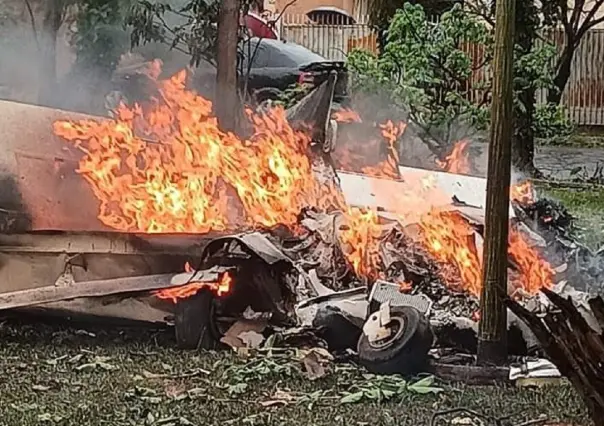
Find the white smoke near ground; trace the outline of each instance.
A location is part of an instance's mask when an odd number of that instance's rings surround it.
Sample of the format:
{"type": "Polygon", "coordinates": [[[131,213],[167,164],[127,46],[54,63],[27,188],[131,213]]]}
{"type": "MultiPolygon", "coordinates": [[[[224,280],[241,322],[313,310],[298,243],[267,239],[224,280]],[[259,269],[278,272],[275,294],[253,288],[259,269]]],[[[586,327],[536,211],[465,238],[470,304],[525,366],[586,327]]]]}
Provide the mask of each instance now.
{"type": "Polygon", "coordinates": [[[487,136],[485,131],[478,130],[462,117],[455,118],[448,126],[428,126],[415,120],[407,107],[393,104],[389,95],[383,91],[373,88],[377,93],[354,93],[351,108],[356,111],[370,127],[390,120],[394,122],[402,121],[406,123],[406,128],[399,141],[399,157],[401,166],[414,167],[436,171],[443,171],[442,167],[436,162],[450,154],[457,143],[468,142],[468,146],[465,152],[468,156],[471,164],[471,169],[467,174],[479,177],[486,177],[487,163],[487,136]]]}
{"type": "MultiPolygon", "coordinates": [[[[48,39],[41,29],[43,7],[36,7],[36,2],[31,2],[34,24],[29,13],[26,1],[0,0],[0,95],[3,99],[7,99],[36,104],[41,86],[41,78],[47,70],[43,69],[42,50],[48,44],[48,39]]],[[[63,75],[73,59],[69,57],[63,41],[65,33],[62,33],[58,38],[57,49],[57,75],[63,75]]]]}
{"type": "MultiPolygon", "coordinates": [[[[73,37],[78,28],[74,23],[74,9],[67,14],[65,21],[59,29],[56,39],[56,81],[50,81],[44,77],[49,74],[42,50],[51,43],[42,28],[44,5],[43,0],[0,0],[0,99],[36,104],[42,103],[50,107],[98,115],[107,115],[106,96],[112,91],[128,85],[129,81],[120,81],[116,73],[110,76],[97,73],[91,65],[78,62],[73,44],[73,37]],[[51,93],[41,100],[41,92],[51,93]],[[28,2],[32,7],[32,16],[27,6],[28,2]]],[[[484,142],[484,137],[461,120],[445,128],[426,129],[409,119],[409,114],[400,108],[394,108],[383,94],[376,93],[372,95],[357,96],[353,101],[353,107],[370,123],[383,123],[388,120],[406,122],[407,126],[399,145],[399,154],[402,165],[427,169],[440,170],[436,162],[438,156],[434,151],[434,143],[440,144],[444,150],[451,149],[456,142],[464,140],[470,141],[469,155],[474,163],[474,175],[486,177],[486,155],[475,155],[472,148],[484,142]]],[[[159,59],[163,62],[161,78],[167,78],[189,65],[189,56],[164,44],[150,43],[131,49],[140,59],[141,63],[159,59]]],[[[204,96],[212,99],[216,71],[204,65],[193,72],[191,86],[204,96]]],[[[117,38],[128,38],[129,34],[120,24],[103,31],[114,31],[117,38]]],[[[167,14],[165,18],[168,25],[173,26],[184,24],[176,14],[167,14]]],[[[183,6],[188,0],[171,0],[175,8],[183,6]]]]}
{"type": "MultiPolygon", "coordinates": [[[[78,30],[75,20],[76,9],[72,7],[67,10],[54,42],[48,32],[44,30],[44,15],[47,1],[41,0],[0,0],[0,99],[46,106],[54,108],[101,115],[106,115],[105,96],[115,88],[116,84],[112,75],[103,72],[94,65],[78,59],[74,45],[74,37],[78,30]],[[56,78],[52,78],[52,61],[48,61],[45,55],[53,44],[56,46],[55,67],[56,78]]],[[[164,76],[169,76],[188,65],[189,57],[185,54],[171,49],[166,44],[152,43],[133,49],[144,61],[150,61],[157,58],[163,61],[165,68],[164,76]]],[[[117,24],[113,26],[103,26],[103,33],[120,41],[124,46],[124,54],[129,50],[129,32],[123,25],[117,24]]],[[[170,3],[175,7],[183,6],[186,0],[171,0],[170,3]]]]}
{"type": "Polygon", "coordinates": [[[51,31],[44,31],[44,21],[45,5],[43,1],[0,0],[0,7],[4,12],[0,19],[0,97],[5,100],[34,104],[40,104],[50,107],[92,113],[100,111],[97,98],[109,86],[109,80],[100,81],[92,68],[78,71],[76,65],[76,54],[72,42],[75,27],[73,23],[73,10],[68,10],[55,38],[51,31]],[[48,56],[53,57],[50,53],[55,45],[55,60],[48,60],[48,56]],[[53,64],[55,77],[53,78],[53,64]]]}

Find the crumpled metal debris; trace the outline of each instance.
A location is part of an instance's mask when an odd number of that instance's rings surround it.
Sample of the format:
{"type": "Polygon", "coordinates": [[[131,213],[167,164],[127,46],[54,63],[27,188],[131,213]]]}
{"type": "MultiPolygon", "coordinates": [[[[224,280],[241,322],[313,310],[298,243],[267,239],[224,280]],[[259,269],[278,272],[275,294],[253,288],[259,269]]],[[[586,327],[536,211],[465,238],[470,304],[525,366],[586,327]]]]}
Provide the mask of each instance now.
{"type": "Polygon", "coordinates": [[[291,259],[268,238],[267,234],[256,232],[247,232],[249,233],[244,233],[217,238],[211,241],[205,249],[204,254],[210,253],[216,248],[230,242],[235,241],[239,243],[244,247],[255,254],[267,263],[267,264],[272,265],[280,261],[291,263],[291,259]]]}
{"type": "Polygon", "coordinates": [[[564,279],[572,283],[573,287],[592,294],[604,295],[604,246],[595,251],[579,242],[580,231],[575,224],[575,219],[561,203],[545,198],[541,198],[531,203],[514,203],[514,208],[518,217],[525,226],[525,233],[529,228],[535,241],[539,237],[544,243],[544,250],[548,259],[559,272],[559,280],[564,279]]]}
{"type": "Polygon", "coordinates": [[[347,314],[350,320],[354,322],[360,327],[365,320],[368,308],[367,292],[364,287],[359,287],[342,291],[319,296],[302,301],[296,305],[296,314],[301,325],[305,326],[312,327],[319,311],[326,307],[331,307],[347,314]]]}
{"type": "Polygon", "coordinates": [[[302,356],[301,360],[304,366],[307,376],[311,380],[315,380],[324,377],[328,371],[329,365],[333,362],[334,358],[326,349],[317,347],[316,347],[300,351],[302,356]]]}
{"type": "Polygon", "coordinates": [[[253,320],[241,319],[234,323],[227,331],[220,340],[223,343],[234,349],[243,348],[254,349],[259,347],[264,340],[264,336],[261,334],[267,326],[267,320],[253,320]]]}
{"type": "Polygon", "coordinates": [[[368,298],[371,312],[378,311],[385,302],[392,306],[409,306],[416,309],[425,316],[429,316],[433,302],[424,293],[409,294],[401,291],[400,285],[381,280],[377,280],[372,287],[371,291],[368,298]]]}
{"type": "MultiPolygon", "coordinates": [[[[291,271],[280,283],[288,288],[297,303],[288,307],[290,316],[296,319],[301,328],[281,330],[281,340],[307,346],[324,338],[329,346],[331,336],[337,335],[339,325],[330,328],[327,323],[344,318],[346,324],[351,326],[347,333],[360,332],[368,313],[371,296],[360,277],[356,276],[341,248],[339,234],[344,218],[341,212],[323,213],[308,209],[300,214],[300,222],[303,232],[292,235],[280,235],[269,232],[252,232],[216,239],[207,245],[204,255],[213,255],[231,243],[231,254],[236,252],[233,247],[238,247],[242,256],[255,255],[268,265],[287,264],[291,271]],[[329,332],[321,334],[320,330],[329,332]]],[[[391,287],[397,287],[398,283],[410,283],[407,296],[416,297],[421,296],[428,306],[427,312],[437,337],[443,337],[455,329],[461,346],[468,348],[476,342],[478,302],[477,298],[461,290],[457,291],[450,281],[453,275],[446,269],[447,283],[443,278],[443,268],[456,268],[452,265],[437,263],[421,242],[418,225],[385,220],[379,250],[384,282],[391,287]]],[[[552,238],[557,241],[571,234],[565,231],[570,222],[564,210],[557,211],[555,205],[542,203],[538,206],[514,206],[518,211],[515,221],[520,231],[530,236],[533,245],[550,247],[552,238]],[[561,213],[552,223],[538,215],[553,215],[552,211],[561,213]]],[[[461,200],[453,201],[447,209],[458,213],[472,224],[477,252],[481,253],[484,218],[482,208],[461,200]]],[[[533,347],[535,336],[511,315],[508,326],[519,328],[528,347],[533,347]]],[[[536,303],[528,298],[525,304],[539,310],[539,297],[536,303]]],[[[237,333],[237,346],[252,344],[244,342],[237,333]]],[[[396,302],[396,297],[389,297],[378,302],[396,302]]],[[[380,288],[380,280],[374,288],[380,288]]],[[[344,346],[351,346],[348,341],[344,346]]]]}
{"type": "Polygon", "coordinates": [[[510,367],[509,378],[511,381],[515,381],[519,379],[536,378],[560,378],[562,375],[554,364],[547,360],[541,359],[529,360],[525,359],[520,365],[514,365],[510,367]]]}
{"type": "Polygon", "coordinates": [[[335,291],[353,287],[357,285],[350,275],[350,267],[346,261],[344,254],[339,244],[338,237],[339,228],[343,222],[343,216],[339,211],[331,214],[318,213],[311,210],[303,212],[301,224],[308,232],[300,237],[297,244],[286,249],[286,253],[293,258],[299,267],[307,271],[313,270],[315,275],[319,280],[321,284],[335,291]]]}
{"type": "Polygon", "coordinates": [[[236,268],[224,266],[216,265],[208,269],[191,271],[192,272],[184,272],[176,275],[172,277],[171,281],[171,285],[176,286],[180,286],[185,285],[189,283],[196,282],[216,282],[220,277],[220,275],[236,268]]]}
{"type": "Polygon", "coordinates": [[[287,110],[287,120],[291,124],[293,129],[298,130],[311,129],[310,137],[312,141],[321,145],[321,151],[328,153],[331,149],[334,139],[328,137],[330,122],[330,118],[334,91],[337,80],[337,73],[333,72],[329,76],[327,80],[307,95],[299,102],[295,105],[287,110]]]}

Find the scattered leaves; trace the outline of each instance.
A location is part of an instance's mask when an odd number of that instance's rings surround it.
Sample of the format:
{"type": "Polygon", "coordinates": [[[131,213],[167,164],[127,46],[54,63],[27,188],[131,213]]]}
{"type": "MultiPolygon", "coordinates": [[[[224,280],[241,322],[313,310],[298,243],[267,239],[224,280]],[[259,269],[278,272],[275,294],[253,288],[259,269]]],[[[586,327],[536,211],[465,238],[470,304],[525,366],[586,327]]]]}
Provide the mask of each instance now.
{"type": "Polygon", "coordinates": [[[434,380],[433,376],[426,377],[410,384],[398,375],[386,376],[378,376],[370,374],[362,376],[366,379],[360,384],[353,384],[350,391],[344,392],[339,402],[343,404],[351,404],[363,401],[373,401],[382,402],[397,398],[406,393],[427,394],[435,394],[444,390],[438,387],[433,386],[434,380]]]}

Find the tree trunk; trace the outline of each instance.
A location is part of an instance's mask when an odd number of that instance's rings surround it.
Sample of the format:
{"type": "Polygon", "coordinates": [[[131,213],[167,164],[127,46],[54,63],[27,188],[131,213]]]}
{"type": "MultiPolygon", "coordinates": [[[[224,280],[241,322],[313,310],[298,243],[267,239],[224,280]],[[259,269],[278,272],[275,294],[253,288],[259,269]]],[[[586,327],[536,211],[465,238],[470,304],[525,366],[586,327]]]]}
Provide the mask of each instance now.
{"type": "Polygon", "coordinates": [[[488,163],[487,193],[486,197],[483,284],[480,303],[481,313],[478,344],[478,364],[483,365],[504,363],[507,358],[507,332],[506,309],[502,301],[507,287],[507,265],[509,192],[511,168],[511,146],[513,110],[513,61],[515,0],[499,0],[496,6],[495,49],[493,67],[493,94],[488,163]]]}
{"type": "MultiPolygon", "coordinates": [[[[518,104],[522,106],[514,109],[515,119],[514,134],[512,150],[512,161],[515,168],[529,175],[537,174],[534,164],[534,141],[533,122],[535,113],[536,93],[533,83],[523,84],[527,77],[516,74],[525,71],[517,68],[515,72],[517,77],[521,77],[514,83],[514,89],[518,96],[518,104]]],[[[515,0],[515,28],[522,29],[514,34],[515,45],[519,49],[519,53],[523,57],[530,54],[538,36],[539,20],[539,12],[533,1],[521,0],[515,0]]]]}
{"type": "Polygon", "coordinates": [[[548,91],[547,99],[548,103],[560,104],[562,96],[571,73],[571,67],[575,50],[575,43],[571,40],[567,40],[566,44],[560,58],[559,62],[553,82],[555,87],[548,91]]]}
{"type": "Polygon", "coordinates": [[[222,130],[234,132],[238,130],[241,108],[238,95],[237,84],[237,55],[239,24],[240,0],[221,0],[218,22],[218,41],[217,68],[215,101],[214,106],[219,125],[222,130]]]}
{"type": "Polygon", "coordinates": [[[535,112],[535,88],[525,89],[525,90],[519,94],[519,101],[524,107],[524,111],[516,113],[515,120],[513,155],[513,163],[515,168],[531,176],[538,173],[534,165],[534,138],[533,123],[535,112]]]}
{"type": "Polygon", "coordinates": [[[533,130],[533,122],[535,115],[535,89],[530,89],[526,90],[519,95],[519,100],[524,106],[524,111],[521,113],[517,113],[515,118],[516,124],[514,131],[514,146],[512,150],[513,162],[515,168],[531,176],[535,175],[537,172],[534,161],[535,157],[535,134],[533,130]]]}
{"type": "Polygon", "coordinates": [[[38,101],[41,105],[50,106],[54,106],[55,102],[54,98],[56,83],[56,50],[57,36],[61,25],[64,5],[62,0],[48,0],[46,3],[41,31],[40,50],[39,86],[38,101]]]}

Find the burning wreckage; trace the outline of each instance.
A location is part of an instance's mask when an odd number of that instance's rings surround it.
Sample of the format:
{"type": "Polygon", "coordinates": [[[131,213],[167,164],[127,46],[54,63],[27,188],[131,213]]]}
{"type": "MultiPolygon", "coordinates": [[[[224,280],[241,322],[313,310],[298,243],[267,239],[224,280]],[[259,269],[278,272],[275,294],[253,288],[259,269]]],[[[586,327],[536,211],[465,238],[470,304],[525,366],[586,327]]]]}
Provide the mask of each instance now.
{"type": "MultiPolygon", "coordinates": [[[[413,373],[425,368],[431,348],[452,348],[457,352],[475,352],[481,279],[484,179],[463,174],[471,167],[462,141],[444,161],[436,162],[441,171],[400,167],[397,144],[406,129],[405,123],[366,124],[353,110],[332,111],[334,76],[290,110],[247,111],[251,128],[246,139],[220,131],[211,112],[211,103],[185,88],[184,72],[158,84],[160,96],[143,106],[120,106],[111,120],[9,102],[0,102],[0,125],[7,154],[3,158],[0,310],[63,312],[154,322],[174,323],[178,344],[185,348],[214,348],[220,343],[235,347],[257,347],[271,334],[283,344],[323,345],[335,353],[358,352],[359,362],[377,373],[413,373]]],[[[529,181],[512,186],[508,293],[530,310],[541,309],[545,299],[537,294],[542,287],[583,294],[565,284],[564,275],[579,265],[576,244],[562,235],[571,223],[558,207],[535,198],[529,181]],[[567,256],[556,264],[544,260],[550,246],[567,256]]],[[[510,314],[510,332],[519,355],[538,350],[537,340],[523,323],[510,314]]]]}

